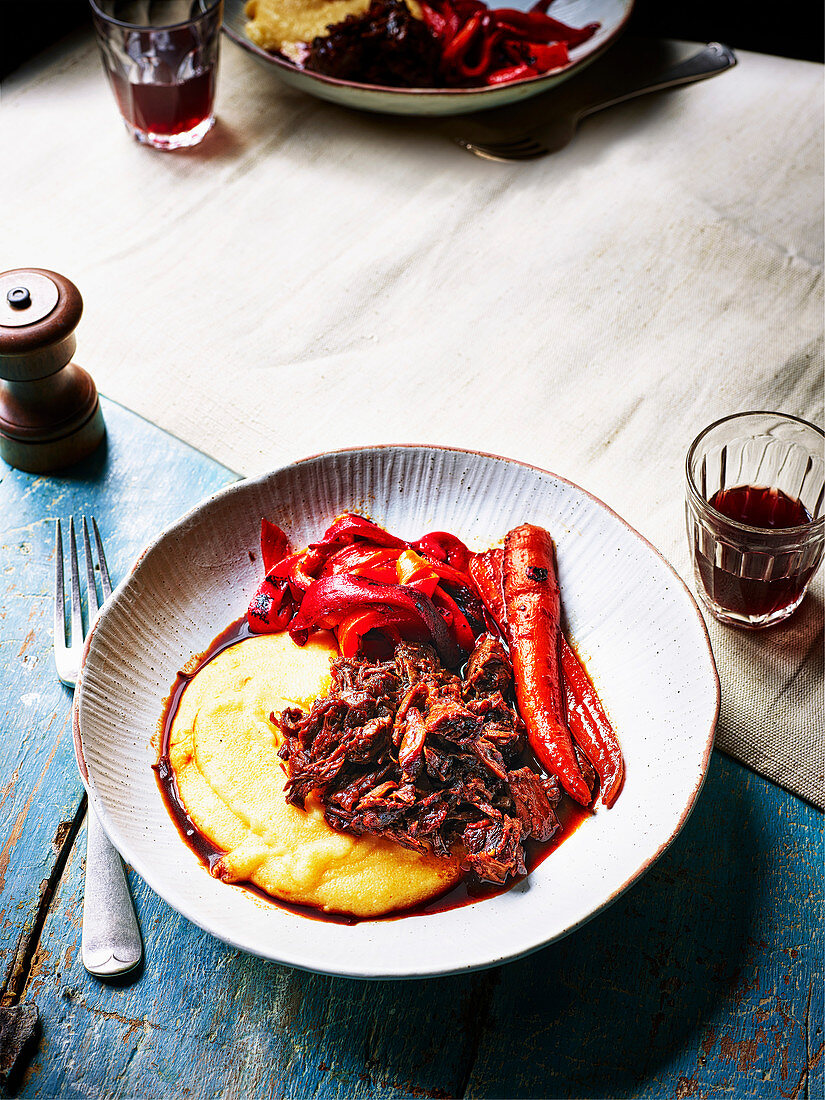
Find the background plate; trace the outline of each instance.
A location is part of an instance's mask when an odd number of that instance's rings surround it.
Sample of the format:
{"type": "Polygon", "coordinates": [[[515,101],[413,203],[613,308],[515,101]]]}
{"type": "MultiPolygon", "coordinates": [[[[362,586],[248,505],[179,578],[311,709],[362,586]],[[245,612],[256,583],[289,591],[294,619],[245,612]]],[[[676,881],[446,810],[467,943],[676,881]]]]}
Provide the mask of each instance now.
{"type": "MultiPolygon", "coordinates": [[[[245,35],[245,0],[225,0],[224,29],[230,38],[269,67],[290,86],[347,107],[377,112],[418,116],[438,116],[469,113],[515,103],[547,90],[561,82],[598,56],[618,35],[630,16],[634,0],[556,0],[551,9],[553,17],[577,27],[598,21],[601,27],[592,38],[570,52],[570,63],[564,68],[539,76],[505,85],[475,89],[398,89],[358,84],[304,71],[285,59],[270,54],[253,44],[245,35]]],[[[502,0],[489,5],[527,10],[535,0],[502,0]]]]}
{"type": "Polygon", "coordinates": [[[660,555],[610,509],[578,487],[550,473],[493,456],[425,447],[386,447],[331,453],[226,488],[166,530],[142,555],[101,613],[89,641],[74,710],[78,757],[100,819],[124,857],[168,903],[208,932],[243,950],[306,969],[364,978],[425,976],[471,970],[515,958],[567,934],[612,901],[647,869],[678,833],[696,799],[705,776],[718,709],[718,682],[703,620],[687,589],[660,555]],[[176,671],[243,612],[259,581],[259,527],[262,514],[285,528],[296,546],[316,538],[335,515],[348,508],[365,512],[403,537],[414,538],[431,529],[449,529],[479,550],[500,540],[509,528],[526,520],[546,526],[556,539],[563,606],[570,632],[614,723],[625,754],[627,778],[615,808],[589,818],[526,881],[497,898],[441,914],[345,926],[298,917],[211,878],[180,837],[163,804],[151,768],[157,757],[151,741],[176,671]]]}

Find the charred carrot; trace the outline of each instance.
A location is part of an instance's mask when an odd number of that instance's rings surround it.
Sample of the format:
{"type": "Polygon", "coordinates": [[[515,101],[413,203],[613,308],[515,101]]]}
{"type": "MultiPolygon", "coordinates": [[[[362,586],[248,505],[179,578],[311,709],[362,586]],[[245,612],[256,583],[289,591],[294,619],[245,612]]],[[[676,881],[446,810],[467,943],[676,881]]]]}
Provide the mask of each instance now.
{"type": "Polygon", "coordinates": [[[588,805],[592,796],[577,764],[570,734],[565,719],[565,699],[560,662],[560,602],[553,541],[547,531],[531,524],[524,524],[508,532],[505,540],[503,562],[503,591],[518,705],[527,730],[530,745],[541,764],[558,779],[566,791],[582,805],[588,805]]]}
{"type": "MultiPolygon", "coordinates": [[[[575,743],[593,767],[599,779],[601,802],[607,807],[611,806],[620,792],[624,776],[623,758],[616,734],[606,715],[598,695],[577,655],[562,633],[561,642],[561,665],[565,691],[567,724],[575,743]]],[[[506,621],[502,591],[502,567],[503,551],[498,547],[471,558],[469,570],[488,611],[502,631],[506,621]]]]}
{"type": "Polygon", "coordinates": [[[624,766],[622,754],[616,735],[605,713],[598,695],[576,654],[562,635],[561,648],[561,663],[566,695],[568,725],[576,743],[593,766],[600,780],[600,799],[606,807],[611,806],[620,792],[624,777],[624,766]]]}

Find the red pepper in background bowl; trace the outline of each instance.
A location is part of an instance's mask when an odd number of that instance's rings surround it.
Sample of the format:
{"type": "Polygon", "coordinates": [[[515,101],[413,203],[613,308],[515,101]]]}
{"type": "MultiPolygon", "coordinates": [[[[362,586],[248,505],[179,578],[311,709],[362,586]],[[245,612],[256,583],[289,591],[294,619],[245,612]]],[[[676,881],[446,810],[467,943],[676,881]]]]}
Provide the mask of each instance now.
{"type": "Polygon", "coordinates": [[[442,46],[441,66],[446,84],[456,86],[494,85],[536,76],[569,64],[569,50],[582,44],[595,34],[601,24],[591,23],[577,29],[546,14],[552,0],[540,0],[527,12],[509,8],[491,9],[479,0],[425,0],[421,5],[424,23],[442,46]]]}

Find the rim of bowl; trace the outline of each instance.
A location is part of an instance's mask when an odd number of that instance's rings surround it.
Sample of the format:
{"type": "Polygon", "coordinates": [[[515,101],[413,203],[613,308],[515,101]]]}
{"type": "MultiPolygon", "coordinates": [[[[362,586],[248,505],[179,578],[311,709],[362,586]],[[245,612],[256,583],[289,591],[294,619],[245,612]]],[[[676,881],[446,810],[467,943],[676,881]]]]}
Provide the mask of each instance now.
{"type": "Polygon", "coordinates": [[[72,709],[72,731],[76,757],[82,780],[100,821],[116,848],[117,844],[111,834],[108,810],[96,789],[85,762],[80,725],[79,709],[84,693],[84,674],[93,637],[120,591],[159,542],[213,501],[240,490],[241,486],[259,483],[296,466],[339,455],[389,450],[418,450],[441,451],[480,457],[523,467],[552,478],[581,492],[617,520],[651,550],[672,575],[694,615],[706,647],[715,695],[712,716],[701,757],[700,773],[676,824],[656,850],[646,859],[601,903],[562,931],[523,950],[484,961],[438,970],[368,973],[343,968],[318,970],[311,962],[300,963],[258,951],[204,924],[195,909],[172,902],[153,885],[154,876],[143,860],[121,852],[145,882],[174,909],[197,927],[234,948],[309,972],[365,980],[400,980],[453,975],[486,969],[525,957],[573,933],[612,905],[661,858],[682,830],[693,810],[706,780],[720,711],[721,696],[720,681],[705,619],[689,587],[660,551],[645,537],[602,500],[572,481],[534,464],[484,451],[427,444],[381,444],[320,452],[250,478],[242,478],[218,490],[190,509],[165,528],[138,554],[109,599],[101,608],[85,642],[72,709]]]}
{"type": "Polygon", "coordinates": [[[257,45],[223,21],[222,30],[233,42],[264,60],[293,74],[301,75],[330,86],[395,96],[399,98],[410,97],[423,97],[431,99],[461,97],[469,95],[493,95],[505,88],[528,86],[568,73],[587,62],[593,61],[605,51],[625,28],[634,8],[635,0],[626,0],[627,5],[621,19],[598,48],[570,60],[567,64],[544,73],[497,85],[484,85],[477,87],[448,89],[419,87],[403,88],[350,81],[301,68],[281,55],[269,52],[257,45]]]}
{"type": "Polygon", "coordinates": [[[724,423],[750,416],[771,416],[797,423],[816,432],[825,442],[825,431],[809,421],[795,415],[767,410],[750,410],[725,416],[711,423],[698,434],[689,447],[685,461],[686,484],[692,501],[703,510],[707,510],[713,518],[721,521],[732,528],[749,534],[772,535],[785,539],[800,535],[818,536],[825,527],[825,512],[803,524],[780,528],[768,528],[751,525],[734,519],[719,511],[704,498],[696,486],[691,469],[691,462],[694,454],[701,441],[713,430],[724,423]]]}

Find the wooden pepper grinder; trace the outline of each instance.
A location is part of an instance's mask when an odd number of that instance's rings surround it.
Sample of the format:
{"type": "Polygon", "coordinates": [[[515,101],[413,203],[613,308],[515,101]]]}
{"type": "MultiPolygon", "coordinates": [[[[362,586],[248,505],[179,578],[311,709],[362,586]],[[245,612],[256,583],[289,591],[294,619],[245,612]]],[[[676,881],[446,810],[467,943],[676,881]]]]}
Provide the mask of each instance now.
{"type": "Polygon", "coordinates": [[[44,473],[73,464],[92,452],[103,440],[105,428],[95,385],[89,373],[70,361],[77,345],[74,333],[82,313],[82,297],[72,281],[53,271],[31,268],[0,272],[0,456],[11,465],[28,472],[44,473]]]}

